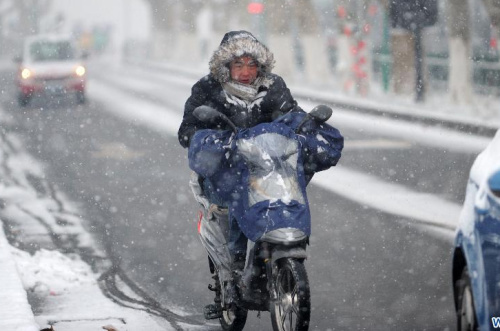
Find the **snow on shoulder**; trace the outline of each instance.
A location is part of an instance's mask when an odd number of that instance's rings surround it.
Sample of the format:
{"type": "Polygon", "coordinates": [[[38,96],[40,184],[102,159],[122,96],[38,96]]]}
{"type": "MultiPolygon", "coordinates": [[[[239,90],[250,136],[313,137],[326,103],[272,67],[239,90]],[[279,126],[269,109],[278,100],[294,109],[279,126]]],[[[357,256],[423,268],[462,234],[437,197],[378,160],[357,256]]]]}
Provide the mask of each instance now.
{"type": "Polygon", "coordinates": [[[3,227],[0,227],[0,264],[2,267],[2,272],[0,272],[0,281],[2,288],[0,298],[0,329],[5,330],[36,331],[40,330],[35,321],[33,313],[30,306],[16,267],[16,265],[10,252],[10,246],[5,237],[3,227]]]}

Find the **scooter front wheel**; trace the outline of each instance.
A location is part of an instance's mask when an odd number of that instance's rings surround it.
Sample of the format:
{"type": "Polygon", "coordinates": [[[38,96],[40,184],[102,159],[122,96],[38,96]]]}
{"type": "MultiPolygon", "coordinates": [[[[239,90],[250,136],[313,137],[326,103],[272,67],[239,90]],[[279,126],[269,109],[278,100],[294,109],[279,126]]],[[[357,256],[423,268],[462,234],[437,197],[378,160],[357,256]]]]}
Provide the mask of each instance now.
{"type": "Polygon", "coordinates": [[[292,258],[284,258],[278,262],[277,273],[273,280],[273,285],[276,296],[270,306],[273,329],[275,331],[304,331],[308,330],[310,319],[310,291],[307,273],[305,267],[302,262],[292,258]]]}
{"type": "Polygon", "coordinates": [[[244,309],[236,306],[237,305],[232,305],[232,307],[222,312],[222,317],[220,318],[220,322],[221,326],[224,331],[239,331],[243,330],[246,322],[248,310],[244,309]]]}

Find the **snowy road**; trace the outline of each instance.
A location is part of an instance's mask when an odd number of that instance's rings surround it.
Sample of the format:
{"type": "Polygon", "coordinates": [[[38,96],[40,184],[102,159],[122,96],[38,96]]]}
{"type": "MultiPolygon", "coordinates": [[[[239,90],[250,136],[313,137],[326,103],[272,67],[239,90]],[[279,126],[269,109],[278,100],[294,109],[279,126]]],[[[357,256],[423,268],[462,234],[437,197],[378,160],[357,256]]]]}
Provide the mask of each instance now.
{"type": "MultiPolygon", "coordinates": [[[[468,169],[476,153],[487,143],[487,139],[353,114],[335,109],[333,123],[347,136],[345,153],[339,167],[317,175],[309,189],[314,225],[307,265],[313,290],[313,329],[324,330],[334,326],[340,329],[369,328],[374,322],[395,329],[436,327],[440,329],[451,328],[454,322],[449,274],[450,240],[459,211],[468,169]]],[[[187,185],[188,170],[184,151],[178,144],[175,136],[182,114],[183,104],[194,81],[185,77],[157,72],[147,72],[131,67],[126,75],[100,70],[90,82],[90,103],[83,107],[52,105],[41,111],[36,105],[23,111],[3,100],[4,107],[13,118],[11,129],[21,136],[29,151],[47,165],[47,180],[69,195],[86,215],[83,222],[99,245],[105,248],[115,268],[109,269],[104,278],[108,294],[127,306],[131,300],[123,299],[125,282],[129,291],[136,289],[144,299],[143,308],[156,308],[159,315],[174,323],[175,328],[189,329],[198,325],[205,329],[213,329],[214,323],[205,324],[201,315],[202,306],[210,302],[212,294],[205,289],[209,279],[205,255],[193,229],[196,212],[187,185]]],[[[253,313],[248,323],[250,329],[270,329],[268,314],[259,319],[253,313]]],[[[307,110],[314,106],[302,100],[300,104],[307,110]]]]}

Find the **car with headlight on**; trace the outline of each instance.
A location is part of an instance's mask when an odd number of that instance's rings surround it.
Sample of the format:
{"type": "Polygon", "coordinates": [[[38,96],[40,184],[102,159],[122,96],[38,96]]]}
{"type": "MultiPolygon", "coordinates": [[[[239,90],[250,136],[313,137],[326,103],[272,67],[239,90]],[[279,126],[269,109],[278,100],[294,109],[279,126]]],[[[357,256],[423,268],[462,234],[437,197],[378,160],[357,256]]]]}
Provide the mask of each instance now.
{"type": "Polygon", "coordinates": [[[21,106],[26,106],[34,96],[42,95],[54,98],[73,96],[78,103],[85,103],[86,77],[86,68],[83,62],[85,58],[74,45],[72,38],[55,35],[39,35],[26,38],[23,46],[22,55],[15,58],[15,60],[18,64],[18,71],[16,77],[17,95],[18,101],[21,106]]]}
{"type": "Polygon", "coordinates": [[[454,295],[458,330],[487,330],[500,329],[500,130],[498,130],[492,141],[483,152],[478,155],[470,171],[469,179],[466,190],[466,195],[455,237],[455,242],[452,265],[452,275],[454,287],[454,295]]]}

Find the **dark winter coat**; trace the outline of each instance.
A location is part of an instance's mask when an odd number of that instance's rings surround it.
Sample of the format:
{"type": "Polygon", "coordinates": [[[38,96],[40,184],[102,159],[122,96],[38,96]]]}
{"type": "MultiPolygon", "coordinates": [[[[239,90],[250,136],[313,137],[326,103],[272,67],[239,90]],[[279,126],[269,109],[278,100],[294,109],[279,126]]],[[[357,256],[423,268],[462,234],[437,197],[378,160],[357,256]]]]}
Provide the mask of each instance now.
{"type": "Polygon", "coordinates": [[[259,90],[257,97],[249,106],[245,107],[241,105],[231,103],[222,88],[221,84],[214,79],[212,75],[207,75],[195,84],[192,89],[192,93],[186,102],[183,120],[178,133],[179,142],[185,148],[189,147],[190,139],[197,130],[202,129],[216,129],[225,130],[231,128],[223,122],[208,124],[200,121],[193,116],[193,110],[199,106],[206,105],[216,109],[224,114],[240,128],[249,128],[261,123],[270,122],[278,117],[291,111],[301,111],[282,78],[273,74],[268,75],[272,82],[269,87],[262,86],[259,90]]]}
{"type": "Polygon", "coordinates": [[[225,130],[230,128],[227,124],[221,121],[217,123],[205,123],[200,121],[193,116],[193,112],[198,106],[205,105],[216,109],[226,115],[239,128],[249,128],[261,123],[269,122],[291,111],[303,112],[292,96],[283,79],[279,76],[271,73],[274,62],[273,54],[252,35],[245,31],[234,31],[226,34],[219,47],[214,53],[209,63],[210,74],[199,80],[192,88],[192,92],[185,104],[184,117],[178,132],[178,138],[181,145],[185,148],[189,147],[190,141],[196,131],[202,129],[214,129],[225,130]],[[250,56],[257,62],[259,67],[257,93],[253,99],[244,101],[226,91],[223,86],[230,81],[230,74],[229,65],[232,60],[242,56],[250,56]]]}

